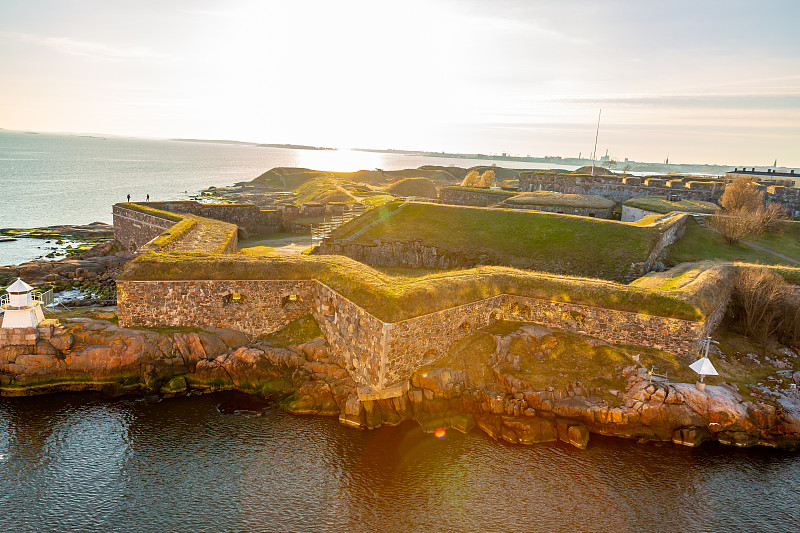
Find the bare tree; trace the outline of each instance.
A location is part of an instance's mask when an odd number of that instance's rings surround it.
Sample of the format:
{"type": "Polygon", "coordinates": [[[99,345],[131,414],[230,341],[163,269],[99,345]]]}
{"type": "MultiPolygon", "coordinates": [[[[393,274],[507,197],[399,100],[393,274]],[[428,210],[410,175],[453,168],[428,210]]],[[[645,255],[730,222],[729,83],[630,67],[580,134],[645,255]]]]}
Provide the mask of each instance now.
{"type": "Polygon", "coordinates": [[[467,173],[460,186],[469,187],[475,187],[479,185],[480,176],[476,169],[467,173]]]}
{"type": "Polygon", "coordinates": [[[495,183],[495,179],[496,175],[494,170],[487,170],[481,175],[480,180],[480,187],[492,187],[495,183]]]}
{"type": "Polygon", "coordinates": [[[708,224],[722,234],[728,244],[734,244],[748,236],[757,236],[774,227],[779,221],[787,218],[786,210],[781,205],[774,202],[764,203],[764,195],[750,177],[740,177],[727,185],[720,201],[723,208],[708,219],[708,224]]]}
{"type": "Polygon", "coordinates": [[[756,183],[752,178],[742,176],[737,178],[726,186],[723,194],[720,200],[720,205],[727,211],[735,211],[739,209],[745,209],[753,211],[764,205],[764,197],[763,192],[759,190],[756,183]]]}

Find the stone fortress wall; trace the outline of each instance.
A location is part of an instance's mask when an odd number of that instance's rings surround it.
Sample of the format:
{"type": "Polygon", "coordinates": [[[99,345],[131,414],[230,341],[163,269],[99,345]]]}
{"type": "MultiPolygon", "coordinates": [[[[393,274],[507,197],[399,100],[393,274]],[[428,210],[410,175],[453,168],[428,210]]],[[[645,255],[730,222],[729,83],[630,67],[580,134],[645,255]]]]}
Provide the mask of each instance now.
{"type": "Polygon", "coordinates": [[[572,174],[521,173],[519,183],[520,190],[527,192],[540,190],[566,193],[602,196],[621,203],[635,197],[675,195],[681,199],[708,201],[717,201],[724,191],[725,183],[718,181],[694,181],[681,178],[672,179],[660,178],[645,178],[610,176],[596,176],[572,174]]]}
{"type": "Polygon", "coordinates": [[[568,206],[551,206],[527,205],[503,203],[506,199],[515,196],[519,192],[497,191],[488,189],[482,190],[474,188],[468,188],[457,186],[448,186],[441,189],[439,193],[439,198],[444,204],[479,207],[495,207],[513,209],[524,209],[608,219],[611,218],[612,208],[600,208],[568,206]]]}
{"type": "MultiPolygon", "coordinates": [[[[420,366],[446,353],[450,345],[497,320],[503,319],[542,324],[548,327],[595,337],[610,343],[634,345],[666,350],[687,357],[696,351],[702,338],[716,327],[724,312],[724,303],[704,321],[683,320],[507,294],[502,294],[394,323],[385,323],[339,293],[317,280],[258,280],[118,280],[118,319],[122,327],[205,326],[235,328],[253,336],[272,333],[296,319],[310,314],[314,316],[334,352],[342,356],[350,373],[365,394],[384,391],[405,383],[420,366]]],[[[175,222],[146,214],[137,224],[115,205],[115,234],[121,242],[149,242],[157,228],[170,226],[175,222]]]]}
{"type": "Polygon", "coordinates": [[[174,221],[143,213],[117,205],[112,208],[114,232],[114,238],[128,250],[135,250],[143,246],[177,223],[174,221]]]}

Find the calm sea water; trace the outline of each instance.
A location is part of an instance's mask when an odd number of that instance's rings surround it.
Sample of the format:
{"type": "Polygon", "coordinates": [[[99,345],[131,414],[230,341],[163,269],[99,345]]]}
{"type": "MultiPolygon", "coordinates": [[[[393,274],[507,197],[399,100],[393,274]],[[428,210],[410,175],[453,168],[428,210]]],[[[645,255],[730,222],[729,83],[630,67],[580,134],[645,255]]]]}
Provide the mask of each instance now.
{"type": "Polygon", "coordinates": [[[800,457],[796,454],[708,445],[695,449],[674,446],[641,445],[631,441],[594,437],[584,452],[561,444],[525,447],[496,443],[478,431],[465,435],[450,430],[442,440],[422,433],[414,423],[371,431],[348,429],[333,418],[290,416],[268,405],[262,417],[221,414],[216,406],[237,400],[229,393],[148,403],[142,400],[108,400],[87,393],[44,397],[0,400],[0,530],[20,532],[55,531],[206,532],[229,531],[649,531],[796,531],[800,529],[800,457]]]}
{"type": "MultiPolygon", "coordinates": [[[[239,145],[109,137],[26,133],[0,130],[0,188],[4,194],[0,204],[0,228],[23,228],[67,224],[85,224],[96,221],[111,223],[111,205],[125,200],[129,193],[133,201],[144,201],[147,194],[153,200],[185,199],[209,186],[225,186],[241,181],[249,181],[273,167],[290,166],[339,171],[381,168],[389,170],[417,167],[426,164],[468,166],[491,164],[484,160],[435,158],[361,152],[346,150],[328,151],[296,150],[239,145]]],[[[49,252],[40,241],[23,240],[15,243],[0,243],[0,265],[13,264],[39,257],[49,252]]],[[[548,168],[547,164],[525,163],[503,163],[503,166],[518,168],[548,168]]]]}

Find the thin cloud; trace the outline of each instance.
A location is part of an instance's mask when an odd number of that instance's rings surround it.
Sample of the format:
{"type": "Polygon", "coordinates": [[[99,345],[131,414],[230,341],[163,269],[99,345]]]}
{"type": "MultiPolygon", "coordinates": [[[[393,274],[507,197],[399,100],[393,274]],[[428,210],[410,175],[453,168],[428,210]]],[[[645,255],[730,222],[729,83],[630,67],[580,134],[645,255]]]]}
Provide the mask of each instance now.
{"type": "Polygon", "coordinates": [[[784,92],[727,94],[723,93],[688,93],[640,95],[630,95],[566,98],[558,98],[543,100],[564,103],[577,103],[601,105],[616,104],[660,106],[730,108],[787,109],[795,109],[800,108],[800,92],[793,90],[784,92]]]}
{"type": "Polygon", "coordinates": [[[94,59],[118,61],[123,60],[154,59],[164,59],[169,57],[142,46],[114,46],[98,42],[77,40],[65,37],[52,37],[29,34],[6,32],[0,32],[0,34],[18,41],[46,47],[63,54],[94,59]]]}

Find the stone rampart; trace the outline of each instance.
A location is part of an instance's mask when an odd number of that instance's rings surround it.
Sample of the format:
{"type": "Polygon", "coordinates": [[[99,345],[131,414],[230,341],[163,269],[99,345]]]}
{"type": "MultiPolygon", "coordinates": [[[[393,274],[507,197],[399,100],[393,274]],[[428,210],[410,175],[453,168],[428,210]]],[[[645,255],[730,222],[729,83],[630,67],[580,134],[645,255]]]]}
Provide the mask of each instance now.
{"type": "Polygon", "coordinates": [[[226,327],[240,330],[252,335],[268,334],[279,329],[295,319],[311,314],[314,304],[315,282],[310,280],[193,280],[189,281],[117,281],[118,315],[120,325],[124,327],[142,326],[147,327],[209,327],[226,327]]]}
{"type": "Polygon", "coordinates": [[[313,314],[334,352],[341,355],[348,370],[358,384],[376,390],[384,389],[383,369],[386,359],[386,324],[326,285],[316,282],[316,289],[314,299],[313,314]]]}
{"type": "Polygon", "coordinates": [[[717,326],[727,304],[727,299],[703,322],[677,319],[562,302],[554,302],[528,297],[504,294],[394,323],[385,323],[329,287],[315,280],[242,280],[206,281],[121,281],[118,285],[118,318],[122,327],[204,326],[235,328],[254,336],[271,333],[305,315],[313,314],[334,353],[341,355],[348,370],[359,386],[378,391],[403,383],[421,366],[445,354],[453,343],[498,320],[508,320],[541,324],[548,327],[595,337],[610,343],[649,347],[688,357],[696,351],[701,339],[717,326]]]}
{"type": "MultiPolygon", "coordinates": [[[[636,345],[666,350],[684,356],[692,355],[701,338],[718,325],[725,308],[713,311],[706,322],[683,320],[503,294],[394,323],[385,323],[339,293],[317,280],[117,280],[118,322],[122,327],[225,327],[241,330],[253,336],[271,333],[306,315],[313,315],[335,353],[341,356],[353,378],[365,391],[383,391],[405,382],[421,365],[445,354],[452,343],[497,320],[505,319],[536,323],[598,338],[611,343],[636,345]]],[[[115,206],[115,228],[119,224],[119,235],[132,243],[140,242],[173,221],[115,206]]],[[[434,249],[409,252],[416,266],[459,267],[454,258],[445,260],[434,249]]],[[[664,244],[675,238],[686,219],[684,215],[663,223],[661,240],[664,244]]],[[[192,232],[178,242],[193,244],[192,232]]],[[[235,229],[225,230],[221,234],[233,233],[235,243],[235,229]]],[[[25,342],[30,332],[22,332],[25,342]]]]}
{"type": "Polygon", "coordinates": [[[685,214],[672,216],[666,215],[665,218],[669,217],[669,220],[661,230],[659,239],[652,249],[643,266],[643,274],[650,272],[666,247],[672,244],[682,237],[685,231],[685,226],[689,216],[685,214]]]}
{"type": "Polygon", "coordinates": [[[442,269],[463,268],[473,267],[486,261],[485,255],[469,255],[462,252],[449,252],[440,250],[434,247],[424,245],[417,241],[385,242],[379,241],[372,245],[350,244],[340,244],[327,240],[321,244],[317,253],[321,255],[343,255],[363,263],[375,266],[442,269]]]}
{"type": "Polygon", "coordinates": [[[119,242],[128,250],[135,250],[157,237],[166,230],[175,225],[175,221],[140,212],[117,205],[112,208],[113,215],[114,237],[119,242]]]}
{"type": "Polygon", "coordinates": [[[615,176],[600,176],[566,175],[535,173],[522,173],[520,177],[520,191],[527,192],[541,190],[575,194],[584,194],[602,196],[621,203],[635,197],[676,195],[680,199],[711,201],[719,200],[724,190],[724,184],[717,182],[709,182],[674,180],[667,181],[664,187],[665,180],[658,178],[645,179],[644,185],[639,178],[627,178],[625,183],[615,176]]]}
{"type": "Polygon", "coordinates": [[[439,191],[439,198],[444,204],[455,205],[485,207],[503,202],[504,200],[517,194],[516,192],[491,190],[492,189],[481,190],[470,188],[454,186],[444,187],[439,191]]]}
{"type": "Polygon", "coordinates": [[[156,209],[173,212],[191,214],[231,223],[248,230],[259,230],[270,229],[277,231],[282,223],[279,210],[263,210],[253,204],[205,204],[194,201],[170,201],[168,202],[152,202],[145,204],[156,209]]]}
{"type": "Polygon", "coordinates": [[[532,210],[562,214],[567,214],[607,219],[611,219],[612,208],[602,208],[584,207],[564,205],[560,206],[526,205],[505,203],[501,205],[503,208],[532,210]]]}

